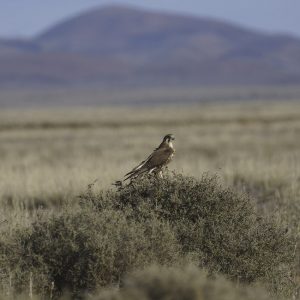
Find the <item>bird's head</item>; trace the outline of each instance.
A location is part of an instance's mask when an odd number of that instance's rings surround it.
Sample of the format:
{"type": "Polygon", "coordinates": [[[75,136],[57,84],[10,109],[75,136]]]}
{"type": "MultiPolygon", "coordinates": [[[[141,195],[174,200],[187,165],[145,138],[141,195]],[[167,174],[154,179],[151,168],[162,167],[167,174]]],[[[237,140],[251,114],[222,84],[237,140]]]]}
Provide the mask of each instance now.
{"type": "Polygon", "coordinates": [[[175,138],[173,134],[168,134],[163,138],[163,142],[165,142],[170,143],[170,142],[175,140],[175,138]]]}

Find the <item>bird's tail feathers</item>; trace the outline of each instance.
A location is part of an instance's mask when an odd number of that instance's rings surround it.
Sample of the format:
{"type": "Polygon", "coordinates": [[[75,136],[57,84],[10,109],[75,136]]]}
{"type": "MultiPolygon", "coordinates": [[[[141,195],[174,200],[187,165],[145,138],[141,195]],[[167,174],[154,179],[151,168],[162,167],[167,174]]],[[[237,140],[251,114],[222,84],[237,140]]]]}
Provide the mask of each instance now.
{"type": "Polygon", "coordinates": [[[134,170],[125,175],[125,177],[124,181],[126,181],[130,179],[132,179],[138,176],[139,176],[144,173],[148,171],[147,168],[139,168],[141,169],[134,170]]]}
{"type": "Polygon", "coordinates": [[[144,161],[142,162],[132,170],[126,174],[125,173],[125,177],[132,174],[137,172],[143,168],[146,162],[147,161],[144,161]]]}

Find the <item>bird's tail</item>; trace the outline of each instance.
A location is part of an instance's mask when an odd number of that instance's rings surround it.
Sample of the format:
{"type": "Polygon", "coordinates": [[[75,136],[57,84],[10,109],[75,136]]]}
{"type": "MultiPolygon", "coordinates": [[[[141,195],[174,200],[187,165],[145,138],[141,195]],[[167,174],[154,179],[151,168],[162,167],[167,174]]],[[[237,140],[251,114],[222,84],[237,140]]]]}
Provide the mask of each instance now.
{"type": "Polygon", "coordinates": [[[124,181],[126,181],[130,179],[133,179],[139,176],[148,171],[147,168],[144,167],[136,170],[134,170],[126,174],[125,177],[124,181]]]}
{"type": "MultiPolygon", "coordinates": [[[[128,180],[130,180],[130,183],[128,184],[132,184],[132,180],[149,171],[148,170],[146,167],[142,167],[142,168],[132,170],[132,171],[126,174],[124,180],[119,180],[114,182],[112,185],[117,186],[115,187],[119,190],[121,190],[125,187],[124,183],[128,180]]],[[[150,173],[154,170],[152,168],[149,173],[150,173]]]]}

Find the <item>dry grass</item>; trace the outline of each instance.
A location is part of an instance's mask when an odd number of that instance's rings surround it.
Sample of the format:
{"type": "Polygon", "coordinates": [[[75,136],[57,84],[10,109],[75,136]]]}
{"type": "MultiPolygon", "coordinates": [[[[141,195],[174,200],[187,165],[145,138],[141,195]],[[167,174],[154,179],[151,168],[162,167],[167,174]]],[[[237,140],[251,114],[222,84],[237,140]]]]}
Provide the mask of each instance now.
{"type": "Polygon", "coordinates": [[[199,178],[204,171],[216,172],[230,185],[240,177],[245,181],[256,182],[266,185],[288,185],[295,189],[298,183],[300,156],[300,103],[281,103],[252,104],[202,105],[185,108],[172,107],[135,109],[121,108],[86,109],[35,111],[1,111],[0,116],[0,152],[2,159],[0,170],[0,200],[16,205],[22,201],[52,198],[58,195],[62,197],[79,193],[91,182],[98,178],[98,188],[107,188],[114,180],[122,178],[123,174],[144,158],[159,143],[162,136],[167,133],[174,133],[176,137],[176,157],[170,168],[199,178]]]}

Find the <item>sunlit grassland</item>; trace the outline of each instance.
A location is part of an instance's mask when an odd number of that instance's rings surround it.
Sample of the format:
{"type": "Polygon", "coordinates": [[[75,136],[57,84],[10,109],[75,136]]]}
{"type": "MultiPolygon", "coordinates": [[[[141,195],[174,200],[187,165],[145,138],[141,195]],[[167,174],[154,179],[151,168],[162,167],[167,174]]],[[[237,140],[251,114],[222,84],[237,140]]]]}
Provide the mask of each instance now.
{"type": "Polygon", "coordinates": [[[289,197],[299,198],[300,190],[300,102],[281,102],[206,104],[185,107],[168,106],[157,108],[90,108],[34,110],[3,110],[0,114],[0,197],[3,209],[8,208],[21,209],[27,206],[55,207],[70,195],[79,195],[88,184],[97,180],[96,189],[110,188],[111,183],[122,178],[125,173],[146,157],[167,133],[173,133],[176,137],[176,156],[169,169],[178,172],[199,177],[205,172],[217,173],[228,185],[233,185],[247,190],[258,198],[275,197],[285,199],[288,192],[289,197]]]}

